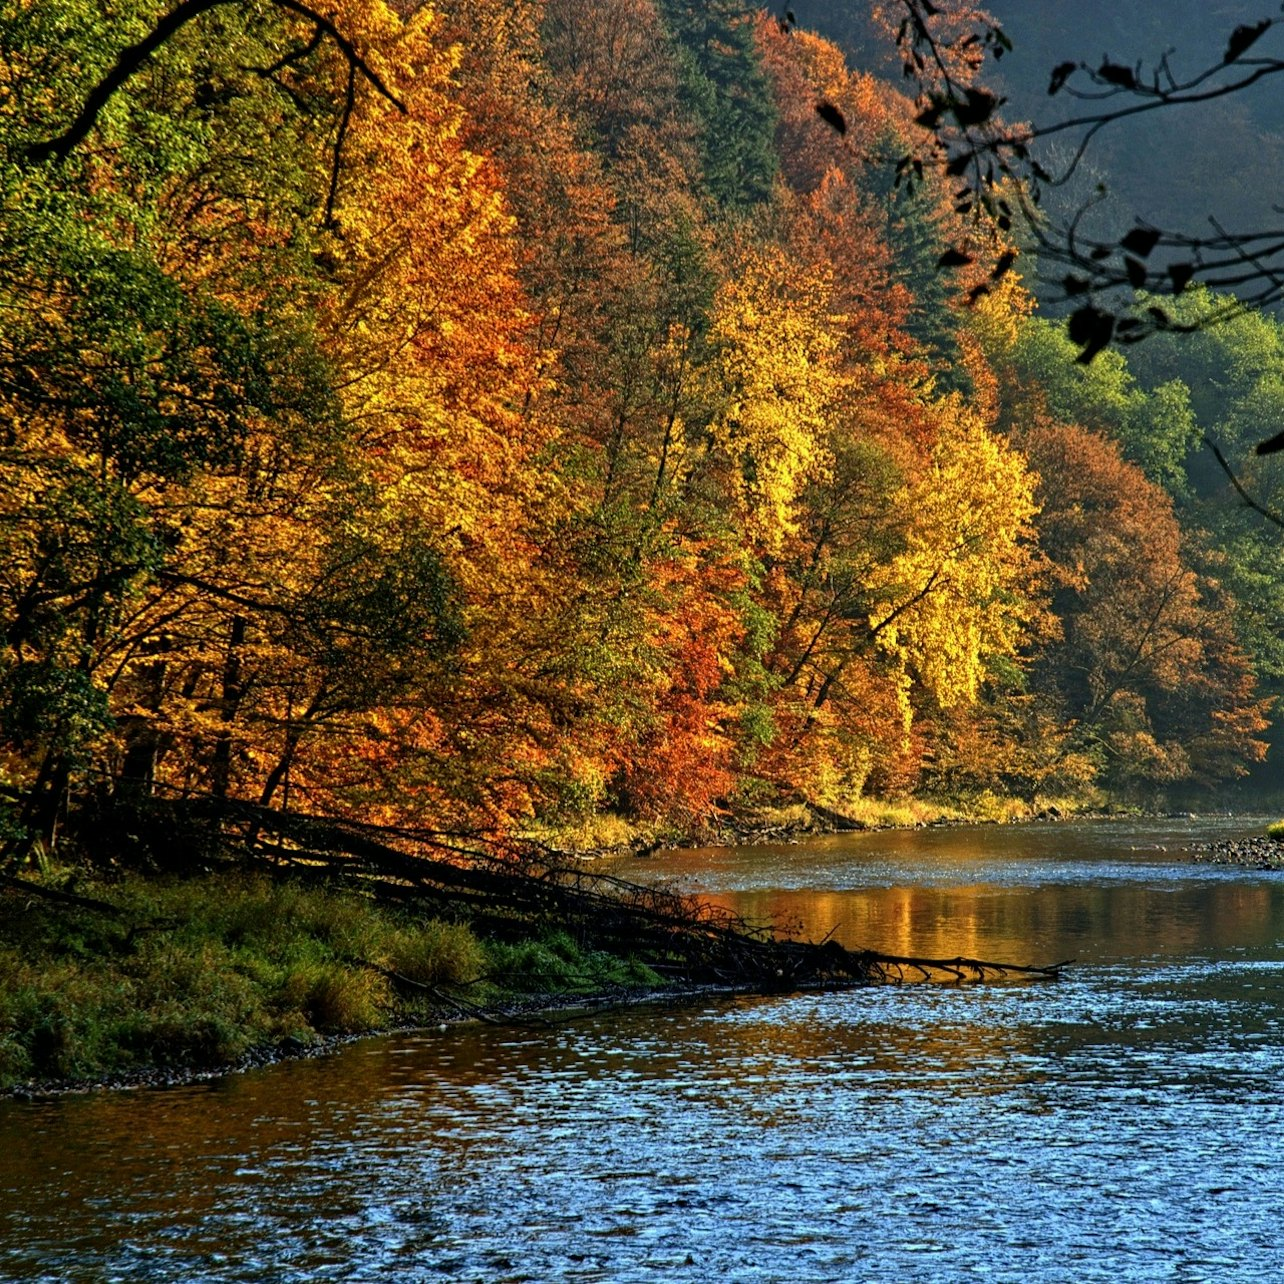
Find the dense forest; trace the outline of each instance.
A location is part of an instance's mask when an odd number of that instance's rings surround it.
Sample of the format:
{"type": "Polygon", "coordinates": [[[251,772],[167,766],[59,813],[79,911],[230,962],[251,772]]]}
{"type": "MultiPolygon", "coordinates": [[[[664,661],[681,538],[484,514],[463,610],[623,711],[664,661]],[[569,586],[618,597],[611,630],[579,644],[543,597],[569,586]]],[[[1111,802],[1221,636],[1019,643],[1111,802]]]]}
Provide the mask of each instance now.
{"type": "MultiPolygon", "coordinates": [[[[904,92],[821,37],[731,0],[335,0],[320,9],[281,0],[177,6],[191,11],[97,103],[92,92],[171,8],[154,0],[5,0],[0,9],[0,418],[0,722],[8,858],[47,848],[66,821],[160,797],[201,796],[390,822],[505,832],[609,811],[683,831],[730,810],[801,800],[840,808],[863,796],[1174,798],[1235,779],[1264,758],[1271,700],[1284,682],[1284,540],[1241,506],[1199,443],[1209,433],[1237,460],[1284,411],[1284,327],[1259,314],[1083,364],[1016,272],[969,309],[969,273],[936,270],[949,245],[1002,254],[1010,232],[959,221],[946,182],[896,166],[923,141],[904,92]]],[[[1284,491],[1266,459],[1244,477],[1268,503],[1284,491]]]]}

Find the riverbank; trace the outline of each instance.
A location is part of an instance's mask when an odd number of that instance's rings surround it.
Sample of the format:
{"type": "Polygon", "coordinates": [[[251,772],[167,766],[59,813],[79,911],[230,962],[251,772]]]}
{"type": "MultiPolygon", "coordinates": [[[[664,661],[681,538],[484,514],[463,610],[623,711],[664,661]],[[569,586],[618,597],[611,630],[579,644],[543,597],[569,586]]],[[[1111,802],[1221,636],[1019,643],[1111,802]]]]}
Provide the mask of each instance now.
{"type": "MultiPolygon", "coordinates": [[[[291,849],[273,842],[270,862],[249,845],[221,870],[183,877],[117,870],[111,879],[45,874],[42,879],[0,876],[0,1089],[27,1093],[79,1086],[177,1082],[323,1049],[331,1039],[473,1019],[508,1025],[551,1010],[720,993],[776,993],[900,980],[904,965],[926,976],[936,964],[773,935],[697,898],[526,853],[450,860],[409,853],[376,840],[373,829],[255,810],[257,828],[293,836],[291,849]]],[[[942,966],[957,979],[978,979],[1011,966],[961,959],[942,966]]],[[[1056,975],[1057,967],[1016,970],[1056,975]]]]}
{"type": "Polygon", "coordinates": [[[34,1093],[75,1086],[165,1084],[317,1053],[351,1037],[468,1019],[508,1019],[589,999],[619,1001],[664,990],[661,977],[642,963],[580,946],[562,931],[514,941],[483,940],[468,927],[377,903],[343,886],[316,887],[233,871],[183,879],[127,874],[108,882],[60,877],[0,890],[0,1091],[34,1093]]]}
{"type": "Polygon", "coordinates": [[[926,828],[949,825],[1004,824],[1142,815],[1140,808],[1109,806],[1099,797],[1042,800],[1035,804],[986,794],[966,803],[914,798],[894,801],[861,798],[840,808],[805,802],[724,815],[685,831],[658,829],[605,812],[575,824],[540,830],[526,836],[560,855],[585,859],[632,854],[647,856],[662,848],[739,846],[775,842],[801,842],[808,838],[836,833],[926,828]]]}
{"type": "Polygon", "coordinates": [[[1284,869],[1284,841],[1270,836],[1253,836],[1248,838],[1197,845],[1194,851],[1194,858],[1197,863],[1275,870],[1284,869]]]}
{"type": "MultiPolygon", "coordinates": [[[[640,890],[599,874],[550,883],[446,863],[432,867],[447,881],[430,890],[425,865],[412,863],[418,892],[397,881],[405,857],[373,842],[372,834],[324,834],[291,822],[293,853],[310,882],[229,870],[182,878],[118,870],[109,878],[48,870],[33,882],[0,888],[0,1092],[44,1093],[69,1087],[176,1083],[324,1051],[338,1041],[391,1030],[442,1025],[465,1019],[511,1021],[577,1004],[661,999],[675,992],[731,992],[757,968],[759,989],[792,984],[805,974],[847,975],[866,963],[854,956],[760,957],[764,943],[731,923],[713,927],[679,897],[627,905],[640,890]],[[351,844],[336,868],[382,859],[383,893],[401,888],[401,904],[380,903],[348,883],[317,884],[318,866],[333,859],[341,838],[351,844]],[[696,949],[680,960],[671,951],[677,934],[696,949]],[[622,906],[627,911],[603,934],[595,926],[622,906]],[[649,954],[638,958],[639,930],[653,933],[649,954]],[[711,966],[704,933],[718,936],[711,966]],[[601,897],[622,889],[624,903],[601,897]],[[478,931],[455,918],[487,924],[478,931]],[[315,838],[315,852],[298,845],[315,838]]],[[[859,818],[815,808],[743,820],[711,840],[734,843],[790,841],[842,829],[907,828],[976,823],[978,818],[916,806],[912,812],[859,818]]],[[[1065,810],[1051,806],[1012,819],[1069,819],[1065,810]]],[[[647,852],[631,843],[612,850],[647,852]]]]}

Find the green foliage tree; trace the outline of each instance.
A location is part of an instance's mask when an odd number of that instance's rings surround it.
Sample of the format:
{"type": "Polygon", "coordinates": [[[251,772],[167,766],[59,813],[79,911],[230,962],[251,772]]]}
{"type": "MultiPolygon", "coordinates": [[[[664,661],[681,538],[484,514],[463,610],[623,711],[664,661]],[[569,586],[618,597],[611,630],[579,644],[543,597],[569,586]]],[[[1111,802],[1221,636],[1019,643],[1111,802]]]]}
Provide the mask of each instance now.
{"type": "Polygon", "coordinates": [[[754,42],[752,17],[740,0],[662,0],[662,13],[679,50],[679,77],[686,108],[699,127],[701,167],[705,183],[717,204],[735,213],[770,200],[779,165],[773,142],[777,114],[766,77],[760,66],[754,42]]]}
{"type": "MultiPolygon", "coordinates": [[[[1024,386],[1037,388],[1056,418],[1100,431],[1115,439],[1128,459],[1140,466],[1149,478],[1176,498],[1188,494],[1193,456],[1201,449],[1200,427],[1191,404],[1190,386],[1183,380],[1169,377],[1146,385],[1138,380],[1134,357],[1107,351],[1087,367],[1074,362],[1075,348],[1059,324],[1040,317],[1023,318],[1016,331],[1015,341],[1001,358],[1024,386]]],[[[1020,416],[1019,393],[1007,399],[1006,413],[1010,421],[1020,416]]]]}

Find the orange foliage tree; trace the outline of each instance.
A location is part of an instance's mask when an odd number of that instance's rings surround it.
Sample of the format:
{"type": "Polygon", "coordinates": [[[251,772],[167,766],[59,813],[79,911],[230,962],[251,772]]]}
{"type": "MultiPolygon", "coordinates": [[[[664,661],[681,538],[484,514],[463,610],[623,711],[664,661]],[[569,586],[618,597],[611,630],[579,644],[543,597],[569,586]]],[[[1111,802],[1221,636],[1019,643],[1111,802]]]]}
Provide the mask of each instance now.
{"type": "Polygon", "coordinates": [[[1239,774],[1264,755],[1267,702],[1254,698],[1251,664],[1236,644],[1228,598],[1178,527],[1169,498],[1102,436],[1071,426],[1046,424],[1021,431],[1018,439],[1040,476],[1042,539],[1057,580],[1052,604],[1062,624],[1063,638],[1036,658],[1034,680],[1041,689],[1055,693],[1062,716],[1073,725],[1069,747],[1094,757],[1103,780],[1116,787],[1142,790],[1179,783],[1209,783],[1239,774]]]}

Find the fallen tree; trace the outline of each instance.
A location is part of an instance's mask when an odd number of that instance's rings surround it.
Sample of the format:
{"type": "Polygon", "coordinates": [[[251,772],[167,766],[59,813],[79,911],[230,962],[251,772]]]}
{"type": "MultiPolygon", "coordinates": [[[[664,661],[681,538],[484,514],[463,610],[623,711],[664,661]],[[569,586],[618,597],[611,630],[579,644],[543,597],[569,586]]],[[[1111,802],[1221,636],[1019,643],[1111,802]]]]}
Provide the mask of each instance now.
{"type": "Polygon", "coordinates": [[[524,841],[499,841],[480,835],[394,827],[288,813],[256,805],[206,799],[151,803],[128,822],[95,826],[95,845],[120,853],[130,847],[162,865],[208,868],[217,863],[260,869],[274,877],[345,883],[380,901],[403,905],[429,916],[466,922],[479,934],[501,940],[523,940],[549,930],[564,931],[581,946],[639,960],[676,986],[706,986],[753,993],[774,993],[926,980],[961,982],[1007,978],[1056,979],[1067,964],[1031,965],[966,958],[925,958],[849,949],[830,939],[815,943],[778,935],[770,924],[755,924],[694,894],[632,882],[524,841]]]}

